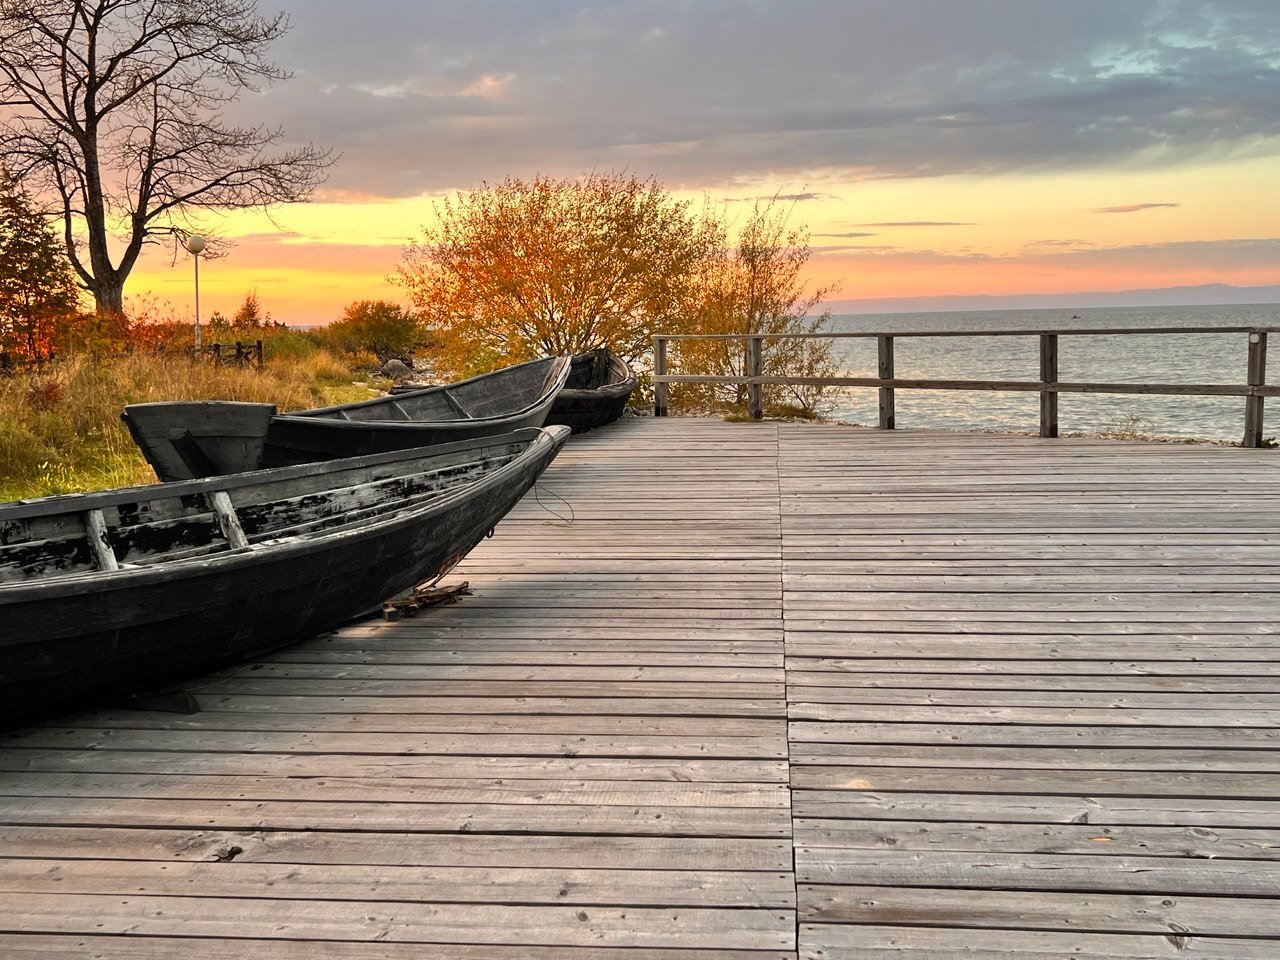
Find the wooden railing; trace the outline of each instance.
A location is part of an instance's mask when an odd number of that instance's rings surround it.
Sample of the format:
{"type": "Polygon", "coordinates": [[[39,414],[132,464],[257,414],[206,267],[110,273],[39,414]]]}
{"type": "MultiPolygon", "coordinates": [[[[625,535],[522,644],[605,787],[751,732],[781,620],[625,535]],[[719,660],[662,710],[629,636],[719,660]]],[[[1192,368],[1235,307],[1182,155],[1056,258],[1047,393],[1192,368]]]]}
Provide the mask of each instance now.
{"type": "Polygon", "coordinates": [[[763,385],[796,385],[874,387],[879,389],[879,426],[886,430],[895,428],[895,389],[1038,392],[1040,401],[1040,437],[1058,437],[1058,395],[1064,393],[1133,394],[1184,396],[1238,396],[1246,398],[1243,447],[1263,446],[1264,398],[1280,395],[1280,387],[1265,386],[1267,335],[1271,332],[1280,332],[1280,327],[1253,326],[1241,327],[1077,328],[1045,332],[1021,330],[870,332],[759,335],[660,335],[654,337],[655,416],[666,416],[669,408],[669,383],[733,384],[747,386],[749,416],[763,418],[763,385]],[[1189,384],[1068,382],[1058,380],[1058,339],[1063,336],[1091,336],[1166,335],[1171,334],[1247,334],[1248,346],[1245,384],[1189,384]],[[901,379],[894,375],[894,341],[900,337],[1039,337],[1039,381],[928,379],[901,379]],[[878,347],[878,377],[808,377],[764,376],[762,370],[763,340],[838,338],[876,339],[878,347]],[[720,340],[745,341],[745,373],[741,376],[711,376],[668,374],[668,342],[684,340],[720,340]]]}
{"type": "Polygon", "coordinates": [[[263,368],[264,353],[263,340],[259,339],[252,343],[243,343],[238,340],[232,346],[215,343],[198,348],[200,352],[210,357],[216,365],[234,365],[259,369],[263,368]]]}

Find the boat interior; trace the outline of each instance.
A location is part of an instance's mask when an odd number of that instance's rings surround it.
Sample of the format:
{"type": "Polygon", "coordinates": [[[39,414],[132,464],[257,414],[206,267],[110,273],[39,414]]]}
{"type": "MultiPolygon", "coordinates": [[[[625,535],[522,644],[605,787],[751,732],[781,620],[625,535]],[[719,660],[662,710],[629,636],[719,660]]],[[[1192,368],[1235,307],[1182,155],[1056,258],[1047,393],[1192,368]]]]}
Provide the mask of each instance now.
{"type": "Polygon", "coordinates": [[[598,349],[573,357],[569,375],[565,385],[566,389],[592,389],[600,387],[607,381],[609,369],[607,350],[598,349]]]}
{"type": "Polygon", "coordinates": [[[354,421],[427,421],[488,418],[514,413],[535,404],[548,390],[561,367],[557,365],[558,358],[549,358],[515,366],[496,373],[473,378],[443,387],[433,387],[343,406],[289,412],[288,416],[338,417],[354,421]]]}
{"type": "Polygon", "coordinates": [[[339,527],[348,527],[423,507],[471,483],[516,458],[526,448],[527,440],[475,445],[444,454],[432,450],[417,456],[358,458],[351,467],[335,469],[333,462],[296,468],[284,479],[249,474],[20,503],[0,513],[0,584],[168,563],[230,551],[258,549],[287,539],[311,536],[339,527]]]}

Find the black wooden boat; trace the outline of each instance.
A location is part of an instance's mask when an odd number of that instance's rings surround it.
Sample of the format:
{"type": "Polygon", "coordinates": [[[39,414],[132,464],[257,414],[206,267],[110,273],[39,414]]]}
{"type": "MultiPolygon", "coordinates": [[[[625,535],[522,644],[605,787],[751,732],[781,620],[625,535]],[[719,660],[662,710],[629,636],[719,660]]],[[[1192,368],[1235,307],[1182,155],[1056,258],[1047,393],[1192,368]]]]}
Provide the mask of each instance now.
{"type": "Polygon", "coordinates": [[[172,401],[143,403],[126,406],[121,416],[137,445],[162,482],[225,475],[262,468],[264,464],[265,440],[278,408],[271,404],[217,401],[172,401]]]}
{"type": "Polygon", "coordinates": [[[343,405],[277,414],[271,405],[213,401],[144,403],[127,406],[122,415],[140,449],[162,480],[179,480],[361,455],[505,433],[516,429],[541,426],[570,372],[570,356],[530,361],[459,382],[343,405]]]}
{"type": "Polygon", "coordinates": [[[477,544],[535,482],[570,434],[563,426],[409,450],[204,479],[0,504],[0,720],[6,723],[148,689],[178,677],[238,660],[323,632],[448,569],[477,544]]]}
{"type": "Polygon", "coordinates": [[[622,358],[603,347],[574,357],[565,387],[557,395],[545,423],[569,425],[575,433],[580,433],[616,420],[620,416],[637,384],[636,378],[622,358]]]}

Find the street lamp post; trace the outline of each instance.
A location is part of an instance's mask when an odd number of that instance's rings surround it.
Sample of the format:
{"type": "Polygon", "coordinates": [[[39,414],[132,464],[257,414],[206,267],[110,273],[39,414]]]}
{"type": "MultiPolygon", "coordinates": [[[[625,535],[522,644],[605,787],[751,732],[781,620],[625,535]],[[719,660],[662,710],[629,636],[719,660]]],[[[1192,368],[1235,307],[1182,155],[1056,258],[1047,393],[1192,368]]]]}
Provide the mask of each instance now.
{"type": "Polygon", "coordinates": [[[191,235],[186,240],[185,247],[193,255],[194,263],[195,289],[195,312],[194,335],[195,346],[197,350],[202,349],[202,333],[200,321],[199,290],[199,266],[200,254],[206,249],[206,243],[203,237],[199,235],[191,235]]]}

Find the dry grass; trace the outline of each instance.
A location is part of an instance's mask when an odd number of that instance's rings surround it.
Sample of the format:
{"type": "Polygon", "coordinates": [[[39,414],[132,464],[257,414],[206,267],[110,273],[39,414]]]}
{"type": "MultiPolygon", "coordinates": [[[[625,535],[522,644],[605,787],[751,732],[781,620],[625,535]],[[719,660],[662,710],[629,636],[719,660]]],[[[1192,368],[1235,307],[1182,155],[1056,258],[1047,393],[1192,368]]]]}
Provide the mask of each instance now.
{"type": "Polygon", "coordinates": [[[141,355],[105,360],[74,357],[51,364],[37,372],[0,378],[0,501],[155,482],[154,474],[135,447],[118,415],[126,404],[145,401],[210,399],[267,402],[286,410],[366,398],[378,392],[354,383],[349,364],[326,351],[313,351],[301,357],[269,359],[264,371],[222,367],[181,356],[141,355]]]}
{"type": "Polygon", "coordinates": [[[1153,424],[1148,420],[1136,414],[1128,414],[1121,420],[1111,424],[1098,432],[1097,436],[1104,439],[1111,439],[1131,441],[1139,441],[1150,440],[1153,424]]]}

